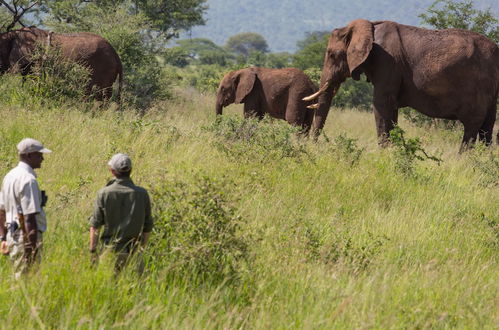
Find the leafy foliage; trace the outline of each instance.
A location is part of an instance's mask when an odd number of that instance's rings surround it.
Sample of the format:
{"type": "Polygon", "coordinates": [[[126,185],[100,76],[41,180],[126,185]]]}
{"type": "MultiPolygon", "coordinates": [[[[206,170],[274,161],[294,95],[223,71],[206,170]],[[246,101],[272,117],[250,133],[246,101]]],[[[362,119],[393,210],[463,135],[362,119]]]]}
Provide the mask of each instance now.
{"type": "Polygon", "coordinates": [[[167,271],[182,278],[187,277],[193,277],[203,283],[208,279],[217,282],[235,278],[249,257],[247,237],[243,236],[240,230],[242,220],[234,206],[234,201],[230,200],[233,184],[224,180],[217,180],[202,174],[197,174],[191,182],[175,179],[161,178],[151,192],[152,198],[155,202],[154,207],[155,226],[151,237],[150,258],[155,267],[166,267],[167,271]]]}
{"type": "Polygon", "coordinates": [[[415,160],[423,161],[426,160],[431,160],[437,162],[439,165],[442,160],[435,156],[429,155],[423,147],[419,137],[407,139],[404,135],[406,132],[397,126],[390,131],[390,141],[395,148],[395,169],[408,176],[414,175],[415,160]]]}
{"type": "Polygon", "coordinates": [[[471,30],[486,36],[497,44],[499,43],[499,19],[493,13],[490,8],[486,10],[479,10],[474,8],[472,0],[455,1],[451,0],[436,0],[427,10],[427,12],[419,15],[423,23],[438,29],[457,28],[471,30]]]}
{"type": "Polygon", "coordinates": [[[293,58],[293,66],[305,70],[314,67],[318,68],[322,67],[324,60],[324,55],[326,50],[329,33],[328,31],[317,31],[313,32],[307,33],[305,38],[297,42],[298,49],[293,58]]]}
{"type": "Polygon", "coordinates": [[[498,154],[493,151],[488,150],[486,146],[482,144],[477,144],[475,148],[469,152],[469,157],[471,165],[475,172],[481,173],[480,184],[485,187],[495,187],[499,186],[499,158],[498,154]]]}
{"type": "Polygon", "coordinates": [[[184,67],[188,65],[204,64],[209,65],[216,64],[221,66],[225,66],[228,64],[229,60],[235,57],[225,49],[217,45],[208,39],[200,38],[195,39],[186,39],[177,41],[178,46],[172,47],[165,50],[165,59],[167,63],[179,67],[184,67]]]}
{"type": "Polygon", "coordinates": [[[125,100],[143,108],[149,105],[153,100],[164,99],[170,97],[170,87],[171,83],[160,67],[153,47],[147,43],[143,31],[152,28],[147,18],[143,14],[129,15],[129,3],[123,3],[118,6],[113,6],[111,11],[111,4],[99,3],[89,3],[85,5],[80,4],[73,6],[66,2],[52,4],[50,14],[46,19],[46,23],[59,31],[69,32],[90,31],[101,35],[111,43],[118,53],[122,62],[124,71],[124,91],[123,96],[125,100]],[[62,17],[66,17],[71,22],[62,21],[62,17]]]}
{"type": "Polygon", "coordinates": [[[10,98],[14,103],[18,102],[23,103],[56,104],[80,102],[88,98],[85,87],[90,81],[90,73],[87,68],[73,61],[70,61],[61,56],[60,51],[54,48],[46,49],[40,45],[31,56],[33,63],[30,74],[21,79],[21,76],[8,74],[1,78],[7,82],[2,89],[4,98],[10,98]]]}
{"type": "Polygon", "coordinates": [[[147,22],[145,31],[157,38],[158,36],[165,40],[178,36],[179,32],[191,28],[192,26],[204,24],[203,14],[207,8],[205,4],[206,0],[132,0],[101,0],[97,1],[73,0],[46,0],[42,2],[41,10],[47,14],[55,21],[62,23],[78,26],[84,25],[86,21],[85,16],[89,8],[96,7],[111,12],[119,8],[125,9],[129,16],[142,16],[147,22]]]}
{"type": "Polygon", "coordinates": [[[350,138],[345,135],[347,134],[340,134],[334,138],[332,146],[333,151],[337,157],[339,159],[346,162],[351,166],[358,164],[361,156],[365,149],[358,147],[356,139],[350,138]]]}
{"type": "Polygon", "coordinates": [[[205,130],[215,133],[215,139],[214,144],[216,148],[227,156],[237,161],[250,163],[271,161],[275,159],[288,158],[295,158],[299,159],[307,153],[305,146],[297,139],[299,129],[281,121],[274,121],[268,117],[261,121],[253,118],[245,119],[241,119],[228,116],[218,116],[215,122],[211,125],[205,127],[205,130]]]}
{"type": "Polygon", "coordinates": [[[368,232],[367,237],[360,242],[354,242],[348,226],[345,225],[332,228],[323,228],[319,229],[315,228],[311,225],[307,225],[304,237],[306,251],[306,255],[309,261],[321,262],[330,266],[336,266],[341,265],[347,268],[355,275],[368,270],[370,265],[374,262],[376,258],[382,251],[384,246],[390,239],[384,235],[380,236],[368,232]]]}
{"type": "Polygon", "coordinates": [[[246,32],[231,36],[226,43],[225,47],[230,50],[247,58],[252,51],[256,51],[260,52],[265,53],[269,51],[267,42],[264,37],[257,33],[250,32],[246,32]]]}

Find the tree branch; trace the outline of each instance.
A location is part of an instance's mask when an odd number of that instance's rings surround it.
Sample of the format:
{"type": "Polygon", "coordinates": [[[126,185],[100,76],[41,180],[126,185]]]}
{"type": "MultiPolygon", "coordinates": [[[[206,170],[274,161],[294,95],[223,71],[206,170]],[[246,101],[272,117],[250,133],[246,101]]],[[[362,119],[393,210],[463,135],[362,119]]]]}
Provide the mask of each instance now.
{"type": "Polygon", "coordinates": [[[19,23],[21,26],[26,27],[26,24],[25,24],[20,20],[25,13],[31,9],[36,5],[39,4],[39,1],[36,1],[31,4],[25,8],[21,7],[19,8],[16,1],[13,2],[13,8],[4,0],[0,0],[0,4],[3,4],[13,15],[13,20],[8,26],[7,24],[6,30],[9,31],[14,27],[16,23],[19,23]],[[18,12],[20,8],[21,12],[18,12]]]}

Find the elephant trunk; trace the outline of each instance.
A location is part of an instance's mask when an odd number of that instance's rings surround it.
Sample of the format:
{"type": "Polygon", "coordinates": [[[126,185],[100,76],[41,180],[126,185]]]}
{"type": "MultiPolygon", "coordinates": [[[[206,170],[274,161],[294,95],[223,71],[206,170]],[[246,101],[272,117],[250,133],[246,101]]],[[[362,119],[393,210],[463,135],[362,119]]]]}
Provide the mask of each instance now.
{"type": "Polygon", "coordinates": [[[222,114],[223,110],[222,112],[223,107],[222,103],[217,101],[216,106],[216,115],[222,115],[222,114]]]}
{"type": "Polygon", "coordinates": [[[319,97],[318,102],[315,106],[317,109],[314,118],[312,126],[314,136],[318,136],[323,128],[325,124],[326,119],[328,115],[332,100],[339,88],[339,84],[329,83],[328,81],[327,87],[324,91],[319,97]]]}

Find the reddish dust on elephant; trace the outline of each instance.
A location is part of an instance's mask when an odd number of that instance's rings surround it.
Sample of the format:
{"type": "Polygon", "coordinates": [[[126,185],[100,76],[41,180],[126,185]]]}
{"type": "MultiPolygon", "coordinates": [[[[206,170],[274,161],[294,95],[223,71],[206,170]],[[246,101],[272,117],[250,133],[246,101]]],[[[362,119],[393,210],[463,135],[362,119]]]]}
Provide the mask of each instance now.
{"type": "Polygon", "coordinates": [[[88,68],[90,75],[90,84],[86,87],[88,93],[97,90],[96,95],[97,99],[109,99],[111,96],[113,83],[118,79],[119,83],[118,92],[118,100],[120,95],[123,76],[123,70],[121,61],[117,53],[108,41],[98,35],[91,33],[78,33],[70,34],[54,33],[33,27],[29,27],[7,32],[0,34],[0,72],[18,68],[22,74],[28,74],[32,64],[31,58],[38,46],[60,49],[62,57],[69,60],[74,61],[88,68]]]}
{"type": "Polygon", "coordinates": [[[461,148],[474,143],[477,137],[486,144],[491,144],[494,124],[496,117],[496,105],[499,88],[499,49],[495,43],[480,34],[460,29],[432,30],[404,25],[389,21],[372,22],[360,19],[351,22],[348,26],[332,30],[325,55],[319,92],[304,99],[311,100],[318,98],[318,104],[314,105],[317,109],[313,124],[313,128],[316,134],[323,128],[333,98],[341,84],[349,77],[358,80],[362,72],[374,86],[373,107],[378,137],[383,145],[392,127],[398,123],[398,108],[409,106],[430,117],[458,120],[464,124],[464,133],[461,148]]]}
{"type": "Polygon", "coordinates": [[[313,102],[301,100],[306,96],[316,91],[316,87],[307,75],[300,70],[295,68],[274,69],[251,67],[227,73],[221,81],[217,92],[216,107],[216,113],[221,116],[223,108],[233,103],[244,103],[244,114],[245,118],[252,116],[262,119],[266,113],[272,117],[285,120],[289,123],[301,127],[303,133],[307,134],[311,126],[314,112],[306,108],[313,102]]]}

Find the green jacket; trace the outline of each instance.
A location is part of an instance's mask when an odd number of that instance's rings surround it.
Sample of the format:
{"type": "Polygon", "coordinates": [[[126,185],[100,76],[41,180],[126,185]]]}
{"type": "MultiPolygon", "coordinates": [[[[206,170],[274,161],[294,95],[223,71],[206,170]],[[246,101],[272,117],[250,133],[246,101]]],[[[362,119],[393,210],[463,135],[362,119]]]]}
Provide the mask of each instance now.
{"type": "Polygon", "coordinates": [[[99,191],[96,199],[93,216],[90,220],[90,225],[95,228],[105,227],[100,239],[107,245],[113,245],[116,250],[123,250],[138,240],[142,232],[151,232],[153,225],[153,221],[151,215],[151,208],[149,195],[145,189],[135,185],[130,178],[122,178],[111,180],[104,188],[99,191]]]}

